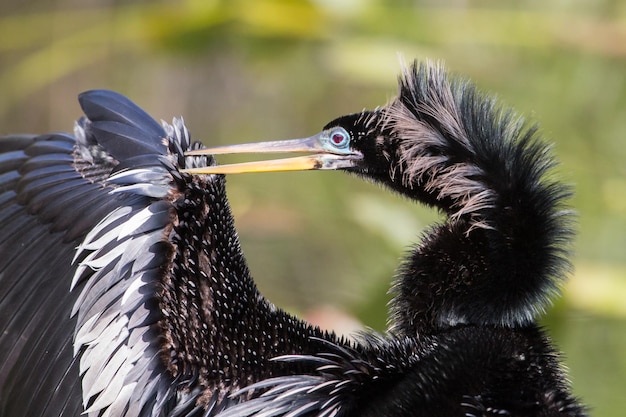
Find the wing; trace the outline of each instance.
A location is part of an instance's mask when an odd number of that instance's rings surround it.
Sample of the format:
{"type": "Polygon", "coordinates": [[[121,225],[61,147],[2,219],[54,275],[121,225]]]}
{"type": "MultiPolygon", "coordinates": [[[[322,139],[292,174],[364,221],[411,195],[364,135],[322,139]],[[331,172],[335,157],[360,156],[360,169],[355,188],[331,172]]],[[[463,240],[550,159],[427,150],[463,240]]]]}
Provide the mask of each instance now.
{"type": "Polygon", "coordinates": [[[128,99],[109,91],[91,91],[81,95],[79,99],[86,116],[77,123],[75,136],[63,133],[38,136],[8,136],[0,140],[0,416],[77,416],[85,410],[91,415],[151,415],[173,395],[158,358],[156,288],[160,273],[169,261],[164,232],[171,221],[171,203],[167,197],[175,185],[177,157],[171,155],[168,145],[179,150],[190,145],[181,121],[167,131],[128,99]]]}
{"type": "Polygon", "coordinates": [[[77,123],[74,135],[13,136],[0,139],[0,331],[0,416],[74,416],[85,413],[91,416],[212,416],[243,400],[229,394],[249,384],[280,375],[293,375],[311,366],[270,360],[281,355],[316,352],[319,344],[309,336],[334,338],[274,307],[259,294],[248,271],[234,227],[221,176],[193,176],[180,172],[180,168],[203,166],[213,161],[205,157],[184,157],[184,151],[201,145],[191,143],[182,119],[162,127],[129,100],[111,91],[91,91],[78,97],[86,116],[77,123]]]}
{"type": "MultiPolygon", "coordinates": [[[[49,411],[61,415],[77,415],[80,411],[80,403],[72,402],[71,398],[81,398],[77,365],[72,354],[71,345],[74,326],[70,320],[71,300],[68,283],[63,277],[71,276],[71,262],[75,244],[69,233],[67,240],[62,239],[68,231],[56,226],[63,222],[64,213],[56,211],[57,216],[41,207],[47,202],[33,196],[38,186],[52,196],[56,193],[49,190],[59,178],[70,178],[76,183],[86,183],[70,166],[74,137],[60,134],[40,137],[22,136],[4,138],[0,141],[1,155],[1,180],[0,235],[2,239],[0,246],[0,287],[3,291],[0,295],[0,353],[0,388],[1,416],[46,415],[49,411]],[[37,175],[37,171],[47,171],[52,175],[37,175]],[[41,401],[32,402],[36,395],[41,401]]],[[[81,235],[81,230],[75,230],[76,235],[81,235]]]]}

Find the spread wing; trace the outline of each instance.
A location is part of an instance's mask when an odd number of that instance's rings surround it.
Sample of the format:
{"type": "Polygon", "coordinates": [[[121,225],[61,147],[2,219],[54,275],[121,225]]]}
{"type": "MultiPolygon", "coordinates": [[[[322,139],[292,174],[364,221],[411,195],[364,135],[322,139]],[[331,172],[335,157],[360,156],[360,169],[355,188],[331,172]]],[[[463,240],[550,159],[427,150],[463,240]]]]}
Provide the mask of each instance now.
{"type": "Polygon", "coordinates": [[[258,293],[241,252],[224,190],[224,179],[220,176],[190,176],[179,171],[212,163],[207,157],[185,157],[184,151],[201,146],[192,143],[181,119],[162,127],[129,100],[111,91],[90,91],[78,97],[86,116],[77,123],[74,134],[25,135],[0,138],[0,365],[0,416],[139,416],[213,416],[247,398],[229,394],[249,384],[275,376],[295,374],[311,366],[282,363],[270,359],[281,355],[314,352],[319,344],[309,336],[325,337],[320,331],[274,307],[258,293]]]}
{"type": "Polygon", "coordinates": [[[77,123],[74,134],[18,135],[0,138],[0,353],[0,416],[77,416],[86,410],[89,415],[149,415],[165,405],[173,394],[159,360],[156,329],[155,286],[161,270],[169,261],[164,232],[171,221],[171,203],[167,197],[175,187],[177,158],[169,149],[180,151],[190,145],[182,120],[164,128],[126,98],[109,91],[90,91],[79,97],[86,116],[77,123]]]}

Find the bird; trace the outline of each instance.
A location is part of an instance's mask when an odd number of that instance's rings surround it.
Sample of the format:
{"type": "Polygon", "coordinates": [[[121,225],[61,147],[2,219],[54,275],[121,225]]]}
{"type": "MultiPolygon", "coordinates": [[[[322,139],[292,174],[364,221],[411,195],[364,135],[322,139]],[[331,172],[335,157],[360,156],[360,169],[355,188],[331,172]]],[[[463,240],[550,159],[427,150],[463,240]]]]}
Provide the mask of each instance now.
{"type": "Polygon", "coordinates": [[[569,268],[568,245],[573,237],[572,214],[566,204],[571,191],[552,176],[554,159],[534,127],[462,78],[449,75],[441,64],[415,62],[399,76],[399,94],[387,105],[334,119],[310,138],[207,148],[192,138],[182,118],[160,124],[125,96],[109,90],[91,90],[78,96],[84,115],[75,125],[74,134],[8,135],[0,141],[0,416],[217,416],[221,417],[448,416],[586,416],[586,407],[573,395],[558,352],[536,320],[557,292],[569,268]],[[388,330],[384,333],[364,332],[350,340],[322,330],[275,306],[258,291],[242,251],[226,192],[225,174],[303,169],[347,171],[445,213],[446,220],[424,232],[420,242],[409,249],[393,279],[388,330]],[[213,155],[242,152],[308,152],[307,156],[218,166],[213,155]]]}

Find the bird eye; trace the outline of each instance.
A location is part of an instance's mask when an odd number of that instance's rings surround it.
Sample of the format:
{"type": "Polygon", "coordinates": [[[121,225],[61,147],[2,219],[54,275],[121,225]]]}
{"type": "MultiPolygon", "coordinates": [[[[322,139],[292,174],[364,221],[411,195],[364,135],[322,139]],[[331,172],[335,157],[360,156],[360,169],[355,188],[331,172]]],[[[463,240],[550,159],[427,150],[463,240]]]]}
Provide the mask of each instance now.
{"type": "Polygon", "coordinates": [[[330,131],[329,135],[329,139],[332,145],[337,148],[347,148],[349,144],[350,140],[350,136],[346,130],[342,128],[335,128],[330,131]]]}

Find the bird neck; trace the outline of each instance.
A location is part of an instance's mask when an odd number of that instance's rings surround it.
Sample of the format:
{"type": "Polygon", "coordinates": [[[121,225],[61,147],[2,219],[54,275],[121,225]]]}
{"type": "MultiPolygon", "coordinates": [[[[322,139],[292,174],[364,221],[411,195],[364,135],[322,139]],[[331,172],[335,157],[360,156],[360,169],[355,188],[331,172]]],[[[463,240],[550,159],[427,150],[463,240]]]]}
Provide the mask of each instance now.
{"type": "Polygon", "coordinates": [[[428,331],[461,323],[515,326],[528,324],[546,307],[568,268],[566,243],[571,239],[570,215],[562,206],[569,193],[567,188],[545,176],[554,163],[545,146],[537,138],[535,128],[526,128],[510,114],[501,114],[470,91],[457,92],[450,95],[463,97],[446,112],[420,112],[419,106],[397,100],[388,111],[395,119],[387,122],[395,136],[391,141],[395,146],[388,159],[390,173],[386,180],[389,186],[405,195],[442,210],[447,214],[447,222],[433,228],[411,252],[398,274],[392,306],[397,326],[405,331],[428,331]],[[433,114],[450,114],[456,111],[455,119],[438,120],[433,114]]]}
{"type": "Polygon", "coordinates": [[[278,309],[260,295],[249,273],[239,242],[224,189],[224,179],[220,176],[203,177],[195,176],[190,178],[175,203],[175,221],[168,238],[173,248],[169,272],[162,283],[160,307],[162,314],[161,326],[165,335],[161,351],[162,358],[173,377],[182,383],[197,384],[203,388],[207,402],[216,390],[240,388],[253,381],[271,377],[282,369],[283,365],[269,359],[282,354],[313,351],[311,337],[323,338],[329,336],[278,309]]]}

